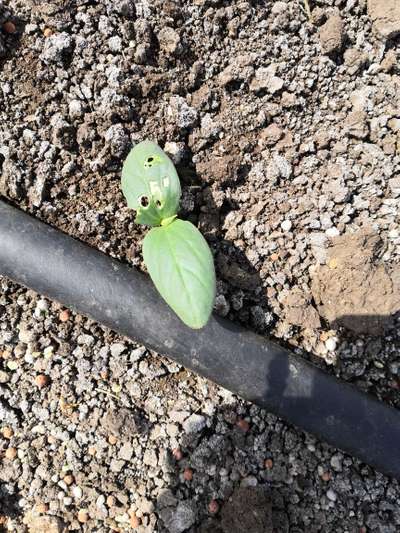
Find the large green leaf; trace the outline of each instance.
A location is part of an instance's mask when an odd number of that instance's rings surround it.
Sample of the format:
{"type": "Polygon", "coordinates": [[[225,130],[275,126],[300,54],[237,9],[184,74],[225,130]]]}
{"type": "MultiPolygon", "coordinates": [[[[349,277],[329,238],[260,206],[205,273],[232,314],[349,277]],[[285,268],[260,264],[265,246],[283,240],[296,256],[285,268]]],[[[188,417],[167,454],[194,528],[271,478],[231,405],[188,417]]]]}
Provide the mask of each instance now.
{"type": "Polygon", "coordinates": [[[212,311],[215,295],[215,272],[212,254],[205,239],[194,225],[189,222],[180,220],[175,220],[167,225],[151,229],[145,238],[143,244],[143,256],[149,273],[156,287],[164,299],[186,325],[196,329],[203,327],[207,322],[212,311]]]}
{"type": "Polygon", "coordinates": [[[143,141],[135,146],[130,152],[123,165],[121,186],[129,207],[137,211],[136,222],[152,226],[160,225],[162,220],[173,216],[177,213],[181,192],[179,178],[172,162],[159,146],[151,141],[143,141]]]}

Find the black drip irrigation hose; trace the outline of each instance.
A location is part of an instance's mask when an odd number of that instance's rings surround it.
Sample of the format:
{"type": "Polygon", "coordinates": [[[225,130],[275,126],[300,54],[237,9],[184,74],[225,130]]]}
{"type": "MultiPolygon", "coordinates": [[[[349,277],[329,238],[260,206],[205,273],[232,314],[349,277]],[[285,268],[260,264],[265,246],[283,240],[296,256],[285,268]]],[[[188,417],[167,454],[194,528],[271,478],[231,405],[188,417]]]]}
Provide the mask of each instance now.
{"type": "Polygon", "coordinates": [[[159,353],[166,355],[180,364],[260,406],[352,455],[387,475],[400,479],[400,415],[399,411],[363,393],[292,354],[282,347],[226,320],[213,316],[203,330],[191,330],[183,324],[160,298],[147,277],[51,227],[0,201],[0,274],[63,304],[126,336],[134,339],[159,353]]]}

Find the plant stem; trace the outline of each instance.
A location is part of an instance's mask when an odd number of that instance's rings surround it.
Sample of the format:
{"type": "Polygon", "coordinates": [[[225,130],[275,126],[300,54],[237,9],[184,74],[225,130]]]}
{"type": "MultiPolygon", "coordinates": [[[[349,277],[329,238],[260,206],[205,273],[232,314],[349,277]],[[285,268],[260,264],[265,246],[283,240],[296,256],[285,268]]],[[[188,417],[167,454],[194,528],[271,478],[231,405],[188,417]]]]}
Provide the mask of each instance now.
{"type": "Polygon", "coordinates": [[[304,2],[304,7],[308,17],[311,22],[311,20],[312,16],[311,11],[309,0],[303,0],[304,2]]]}

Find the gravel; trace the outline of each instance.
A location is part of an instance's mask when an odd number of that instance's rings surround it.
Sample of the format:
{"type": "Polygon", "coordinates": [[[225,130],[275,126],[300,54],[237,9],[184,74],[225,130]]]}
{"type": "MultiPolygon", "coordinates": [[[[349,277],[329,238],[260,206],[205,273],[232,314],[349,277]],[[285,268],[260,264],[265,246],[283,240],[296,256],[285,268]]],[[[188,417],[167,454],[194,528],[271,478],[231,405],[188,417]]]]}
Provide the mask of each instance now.
{"type": "MultiPolygon", "coordinates": [[[[201,0],[187,2],[155,1],[45,2],[12,0],[0,4],[0,193],[17,206],[132,267],[145,271],[140,248],[146,229],[136,226],[119,188],[122,161],[133,144],[149,137],[164,146],[178,167],[183,189],[182,216],[199,226],[213,251],[217,272],[216,312],[265,336],[271,336],[303,357],[398,409],[400,402],[399,272],[400,266],[400,134],[398,57],[399,3],[395,0],[311,1],[311,18],[299,0],[269,2],[201,0]]],[[[399,483],[162,357],[6,279],[0,279],[0,453],[3,459],[0,477],[0,524],[15,532],[112,531],[215,533],[263,532],[360,532],[395,533],[400,529],[399,483]]]]}

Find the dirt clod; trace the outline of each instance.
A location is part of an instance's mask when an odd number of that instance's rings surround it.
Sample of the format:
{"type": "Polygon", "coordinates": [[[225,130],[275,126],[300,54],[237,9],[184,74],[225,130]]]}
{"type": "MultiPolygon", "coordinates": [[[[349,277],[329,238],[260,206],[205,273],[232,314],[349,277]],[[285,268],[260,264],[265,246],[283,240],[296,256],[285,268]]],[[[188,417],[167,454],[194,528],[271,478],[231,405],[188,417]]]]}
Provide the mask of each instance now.
{"type": "Polygon", "coordinates": [[[243,531],[250,533],[272,533],[273,529],[272,520],[272,508],[270,499],[263,488],[246,487],[237,489],[222,508],[221,513],[222,518],[221,523],[222,529],[224,533],[243,533],[243,531]]]}
{"type": "Polygon", "coordinates": [[[339,13],[333,13],[322,26],[320,29],[320,35],[321,47],[324,53],[329,54],[335,53],[340,51],[343,45],[344,37],[344,25],[343,20],[339,13]]]}
{"type": "Polygon", "coordinates": [[[334,239],[333,245],[328,251],[328,265],[319,266],[313,276],[312,293],[320,313],[330,323],[347,328],[356,333],[382,334],[392,323],[395,313],[400,312],[400,269],[396,266],[392,268],[386,266],[380,259],[383,249],[383,243],[379,236],[369,229],[365,229],[353,234],[348,234],[334,239]]]}
{"type": "Polygon", "coordinates": [[[64,533],[66,530],[65,526],[61,520],[57,517],[49,516],[36,516],[32,513],[29,513],[25,516],[24,521],[28,528],[28,533],[64,533]]]}
{"type": "Polygon", "coordinates": [[[311,302],[311,295],[306,294],[298,287],[294,287],[292,290],[284,291],[278,296],[283,306],[285,317],[288,323],[294,325],[312,329],[320,327],[320,319],[319,314],[311,302]]]}
{"type": "Polygon", "coordinates": [[[390,39],[396,37],[400,32],[400,3],[396,0],[368,0],[368,13],[372,20],[374,29],[379,36],[386,39],[390,39]]]}

